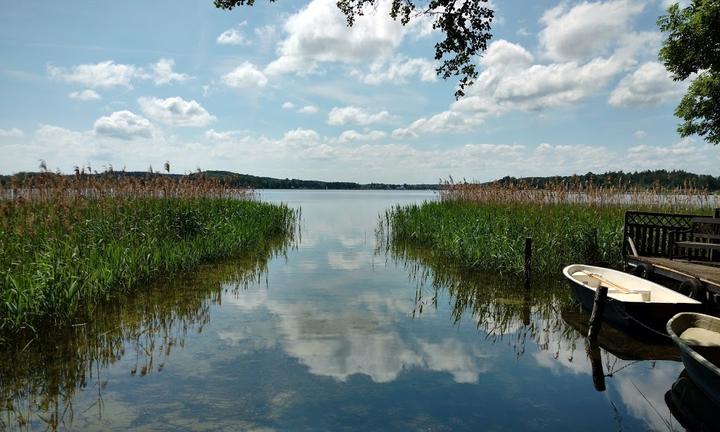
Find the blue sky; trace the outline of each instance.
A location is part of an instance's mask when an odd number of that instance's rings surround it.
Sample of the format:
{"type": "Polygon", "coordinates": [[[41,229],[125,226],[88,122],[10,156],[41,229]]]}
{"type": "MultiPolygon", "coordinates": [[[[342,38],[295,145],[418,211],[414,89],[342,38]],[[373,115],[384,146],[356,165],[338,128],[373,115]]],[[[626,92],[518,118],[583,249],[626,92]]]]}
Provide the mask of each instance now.
{"type": "Polygon", "coordinates": [[[455,82],[434,77],[433,44],[438,37],[427,20],[418,19],[403,27],[387,18],[385,0],[349,30],[332,0],[260,2],[255,7],[224,11],[214,9],[211,0],[146,2],[48,1],[28,2],[4,1],[0,15],[0,173],[37,169],[39,159],[46,160],[49,167],[67,172],[77,165],[145,170],[170,161],[173,173],[213,168],[266,176],[368,182],[432,182],[448,177],[487,180],[504,176],[571,174],[605,170],[680,169],[720,175],[720,147],[708,145],[700,137],[679,138],[673,111],[688,84],[673,82],[656,59],[662,37],[654,22],[670,2],[664,0],[552,1],[495,0],[497,14],[491,47],[478,61],[481,77],[463,100],[454,101],[455,82]]]}

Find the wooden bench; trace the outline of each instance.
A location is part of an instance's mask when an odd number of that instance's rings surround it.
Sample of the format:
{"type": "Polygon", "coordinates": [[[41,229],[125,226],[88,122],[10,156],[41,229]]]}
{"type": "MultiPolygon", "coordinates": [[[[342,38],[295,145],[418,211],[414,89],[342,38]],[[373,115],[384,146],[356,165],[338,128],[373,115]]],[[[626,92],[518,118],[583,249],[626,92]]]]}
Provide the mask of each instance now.
{"type": "Polygon", "coordinates": [[[673,245],[670,258],[676,257],[679,249],[686,249],[689,258],[701,258],[703,254],[695,252],[706,251],[705,255],[708,261],[714,261],[715,252],[720,252],[720,218],[706,217],[697,217],[692,219],[692,227],[688,230],[674,232],[673,241],[673,245]]]}

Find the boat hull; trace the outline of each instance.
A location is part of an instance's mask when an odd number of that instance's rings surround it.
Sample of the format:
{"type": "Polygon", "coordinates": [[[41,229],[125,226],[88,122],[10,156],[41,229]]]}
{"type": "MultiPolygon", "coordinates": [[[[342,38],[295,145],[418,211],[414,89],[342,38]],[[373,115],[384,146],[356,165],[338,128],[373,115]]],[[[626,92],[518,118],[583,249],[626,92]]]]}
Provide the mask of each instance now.
{"type": "MultiPolygon", "coordinates": [[[[700,310],[692,305],[683,305],[679,308],[677,304],[639,303],[625,303],[607,296],[603,315],[603,319],[624,330],[637,334],[652,333],[656,332],[662,334],[666,333],[665,326],[668,320],[678,313],[685,311],[700,310]]],[[[569,281],[574,296],[586,311],[592,311],[595,295],[595,291],[574,281],[569,281]]]]}
{"type": "MultiPolygon", "coordinates": [[[[701,312],[704,306],[699,302],[691,303],[673,303],[644,301],[640,302],[631,302],[618,300],[608,295],[605,304],[603,315],[603,320],[611,323],[618,328],[631,333],[639,334],[645,337],[652,336],[659,337],[666,334],[666,323],[676,314],[682,312],[701,312]]],[[[592,311],[595,294],[595,290],[571,277],[567,277],[574,296],[586,311],[592,311]]],[[[622,275],[631,281],[636,277],[629,275],[622,275]]],[[[647,284],[647,281],[638,278],[640,282],[647,284]]],[[[587,267],[598,270],[602,268],[587,267]]]]}
{"type": "MultiPolygon", "coordinates": [[[[689,313],[684,313],[674,316],[667,324],[667,330],[674,342],[680,350],[682,362],[688,375],[698,388],[704,392],[714,403],[720,405],[720,368],[698,353],[699,348],[691,346],[679,336],[688,328],[689,328],[697,317],[702,317],[706,319],[713,320],[717,322],[716,328],[720,328],[720,319],[706,315],[689,313]]],[[[715,351],[716,355],[720,346],[708,347],[715,351]]]]}

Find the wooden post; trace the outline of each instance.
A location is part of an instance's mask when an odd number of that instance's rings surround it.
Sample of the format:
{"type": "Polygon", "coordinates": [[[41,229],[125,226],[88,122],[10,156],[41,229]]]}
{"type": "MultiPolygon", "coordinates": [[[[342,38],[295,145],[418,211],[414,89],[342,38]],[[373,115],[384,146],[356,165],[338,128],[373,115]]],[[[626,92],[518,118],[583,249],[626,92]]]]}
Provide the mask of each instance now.
{"type": "Polygon", "coordinates": [[[531,272],[532,245],[532,238],[527,236],[525,240],[524,257],[524,282],[526,288],[530,286],[531,282],[532,273],[531,272]]]}
{"type": "Polygon", "coordinates": [[[595,342],[601,327],[603,318],[603,313],[608,290],[607,286],[599,286],[596,290],[593,307],[590,319],[589,325],[588,338],[592,344],[595,342]]]}
{"type": "Polygon", "coordinates": [[[604,370],[602,365],[601,352],[598,345],[595,342],[587,341],[586,349],[586,353],[591,364],[592,378],[594,387],[597,391],[602,392],[606,390],[604,370]]]}
{"type": "Polygon", "coordinates": [[[530,325],[531,309],[530,294],[529,290],[526,290],[523,297],[523,304],[521,313],[522,317],[523,325],[526,327],[530,325]]]}
{"type": "Polygon", "coordinates": [[[716,218],[720,218],[720,208],[716,208],[714,212],[714,217],[716,218]]]}

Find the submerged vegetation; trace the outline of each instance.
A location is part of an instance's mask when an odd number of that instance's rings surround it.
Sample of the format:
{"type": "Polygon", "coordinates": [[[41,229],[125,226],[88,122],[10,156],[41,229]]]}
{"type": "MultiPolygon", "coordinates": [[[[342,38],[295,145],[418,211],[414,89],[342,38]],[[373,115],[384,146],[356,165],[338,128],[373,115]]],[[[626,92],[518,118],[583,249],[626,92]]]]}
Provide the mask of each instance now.
{"type": "Polygon", "coordinates": [[[618,268],[622,263],[622,242],[624,215],[626,210],[672,211],[686,213],[707,213],[710,208],[718,205],[717,197],[701,190],[689,189],[678,189],[672,192],[647,189],[624,189],[616,187],[597,187],[586,184],[550,184],[541,189],[525,184],[488,184],[454,183],[450,181],[443,185],[439,201],[391,208],[381,217],[380,231],[386,244],[406,243],[429,248],[437,254],[469,267],[512,274],[522,272],[524,267],[524,245],[526,236],[533,240],[532,269],[539,275],[557,275],[562,266],[574,262],[598,263],[618,268]]]}
{"type": "Polygon", "coordinates": [[[0,333],[31,329],[42,323],[66,323],[90,310],[95,302],[111,298],[115,293],[129,290],[139,282],[187,268],[204,261],[260,251],[271,241],[292,236],[295,228],[296,212],[283,205],[273,205],[252,200],[248,190],[226,188],[213,181],[201,178],[179,180],[152,174],[145,178],[118,177],[108,173],[101,177],[84,175],[79,169],[74,177],[45,173],[5,187],[0,196],[0,333]]]}

